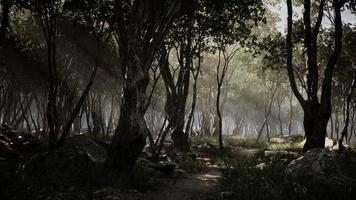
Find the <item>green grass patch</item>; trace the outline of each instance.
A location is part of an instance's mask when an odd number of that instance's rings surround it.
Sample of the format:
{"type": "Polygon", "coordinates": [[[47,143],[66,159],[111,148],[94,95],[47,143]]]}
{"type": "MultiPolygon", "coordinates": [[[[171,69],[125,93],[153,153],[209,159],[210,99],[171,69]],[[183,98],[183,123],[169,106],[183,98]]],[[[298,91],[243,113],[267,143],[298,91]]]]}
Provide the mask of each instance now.
{"type": "MultiPolygon", "coordinates": [[[[269,157],[253,157],[236,159],[234,162],[229,163],[228,167],[224,169],[222,178],[218,187],[213,192],[212,199],[223,199],[224,194],[228,194],[230,195],[229,199],[250,200],[263,200],[267,199],[272,200],[301,200],[306,199],[310,200],[325,199],[339,199],[340,195],[333,189],[321,182],[309,182],[309,180],[299,180],[293,179],[284,172],[286,167],[296,156],[291,154],[290,156],[286,155],[281,156],[277,155],[269,157]]],[[[354,195],[350,194],[343,194],[340,196],[346,195],[349,197],[354,195]]]]}
{"type": "MultiPolygon", "coordinates": [[[[232,136],[227,136],[223,137],[223,143],[225,147],[230,148],[243,148],[247,149],[252,148],[256,148],[263,149],[267,147],[267,142],[263,141],[256,142],[256,138],[254,137],[250,137],[232,136]]],[[[212,145],[218,147],[218,138],[210,137],[205,137],[201,138],[193,138],[192,141],[192,145],[205,145],[203,144],[212,145]]]]}

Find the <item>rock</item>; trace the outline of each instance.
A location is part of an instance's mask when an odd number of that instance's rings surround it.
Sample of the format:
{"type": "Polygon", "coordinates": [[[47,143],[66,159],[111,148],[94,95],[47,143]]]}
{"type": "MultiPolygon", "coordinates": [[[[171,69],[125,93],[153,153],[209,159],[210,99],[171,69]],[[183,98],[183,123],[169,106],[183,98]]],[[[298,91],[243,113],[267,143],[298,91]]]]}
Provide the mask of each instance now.
{"type": "Polygon", "coordinates": [[[19,132],[11,128],[10,126],[4,124],[0,126],[0,175],[2,179],[7,177],[10,178],[15,174],[19,167],[25,160],[41,150],[43,148],[38,140],[33,136],[29,134],[19,132]]]}
{"type": "Polygon", "coordinates": [[[186,171],[182,169],[177,168],[175,169],[174,170],[174,177],[186,177],[187,176],[187,172],[186,171]]]}
{"type": "Polygon", "coordinates": [[[39,153],[32,157],[30,161],[26,163],[23,170],[25,178],[30,181],[36,181],[51,186],[60,187],[72,185],[72,183],[82,184],[84,186],[91,183],[97,176],[105,163],[106,157],[106,152],[104,148],[88,137],[79,135],[69,138],[63,147],[57,149],[50,152],[39,153]]]}
{"type": "Polygon", "coordinates": [[[40,141],[36,138],[30,134],[22,132],[17,131],[7,125],[3,124],[4,125],[0,125],[0,186],[0,196],[5,195],[9,195],[8,198],[4,197],[2,198],[7,199],[13,197],[16,193],[16,189],[21,179],[20,173],[18,173],[25,161],[35,154],[43,149],[43,145],[41,145],[40,141]]]}
{"type": "Polygon", "coordinates": [[[355,179],[346,175],[348,174],[345,170],[344,162],[341,157],[337,152],[324,149],[319,149],[315,148],[308,151],[301,157],[297,159],[292,161],[287,167],[285,171],[287,175],[296,180],[303,180],[307,183],[318,185],[318,187],[325,187],[334,190],[334,194],[340,194],[345,195],[352,191],[356,189],[356,184],[355,179]]]}
{"type": "Polygon", "coordinates": [[[74,148],[80,151],[84,151],[84,152],[92,162],[96,165],[102,165],[105,163],[107,154],[106,151],[105,145],[101,142],[94,141],[94,140],[86,136],[82,135],[78,135],[72,137],[67,140],[65,146],[64,144],[64,148],[74,148]]]}
{"type": "Polygon", "coordinates": [[[230,191],[222,191],[220,195],[222,199],[230,200],[235,198],[235,196],[234,192],[230,191]]]}
{"type": "Polygon", "coordinates": [[[165,161],[161,161],[153,167],[157,170],[158,170],[163,173],[167,174],[171,174],[175,171],[173,170],[179,166],[176,163],[172,162],[165,161]]]}

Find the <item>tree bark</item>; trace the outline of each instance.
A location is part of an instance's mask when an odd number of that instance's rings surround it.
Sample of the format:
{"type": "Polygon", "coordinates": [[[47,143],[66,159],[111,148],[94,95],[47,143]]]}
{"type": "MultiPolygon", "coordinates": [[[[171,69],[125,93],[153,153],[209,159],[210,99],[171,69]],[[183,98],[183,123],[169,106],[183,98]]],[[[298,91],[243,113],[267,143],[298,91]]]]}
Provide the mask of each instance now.
{"type": "Polygon", "coordinates": [[[147,99],[146,91],[149,81],[149,70],[153,62],[155,56],[162,44],[164,38],[169,28],[179,11],[182,3],[181,0],[170,1],[169,5],[166,1],[148,1],[134,0],[128,5],[119,1],[115,3],[116,9],[116,17],[115,24],[112,25],[116,30],[119,46],[120,64],[123,74],[124,82],[122,102],[120,112],[120,118],[111,143],[108,150],[108,156],[105,167],[105,173],[110,183],[113,177],[117,176],[120,181],[125,181],[145,145],[147,136],[149,132],[144,116],[147,99]],[[166,7],[156,8],[157,3],[165,4],[166,7]]]}
{"type": "MultiPolygon", "coordinates": [[[[267,109],[265,106],[265,116],[264,116],[265,118],[258,132],[257,136],[256,143],[258,143],[262,135],[262,133],[264,129],[265,126],[268,126],[268,118],[271,112],[271,110],[275,94],[278,88],[277,86],[273,91],[271,97],[268,107],[267,109]]],[[[267,135],[269,141],[269,130],[267,130],[267,135]]]]}
{"type": "Polygon", "coordinates": [[[300,104],[302,105],[304,113],[304,121],[303,121],[305,132],[306,142],[302,150],[305,152],[312,148],[324,148],[328,122],[331,114],[331,90],[333,73],[336,63],[341,51],[342,43],[342,32],[341,9],[346,1],[342,0],[333,0],[333,5],[335,16],[335,30],[334,41],[335,45],[332,53],[325,68],[321,91],[320,104],[318,99],[319,81],[319,76],[317,60],[317,39],[322,20],[325,3],[325,0],[320,0],[317,21],[314,28],[312,30],[310,16],[311,8],[310,10],[311,4],[310,0],[304,0],[304,13],[303,18],[305,29],[305,36],[304,45],[306,49],[308,58],[307,63],[308,74],[307,79],[307,100],[305,100],[297,88],[292,65],[292,55],[293,51],[292,40],[292,17],[293,13],[291,0],[287,0],[288,15],[287,52],[287,64],[288,74],[292,89],[300,104]]]}
{"type": "Polygon", "coordinates": [[[3,0],[1,1],[2,7],[2,14],[0,28],[0,45],[1,47],[4,43],[6,37],[6,33],[8,29],[9,23],[9,16],[10,10],[13,4],[11,0],[3,0]]]}
{"type": "Polygon", "coordinates": [[[291,135],[292,130],[293,114],[293,99],[292,95],[294,94],[291,94],[289,98],[290,102],[290,113],[289,118],[288,131],[288,135],[291,135]]]}
{"type": "Polygon", "coordinates": [[[144,111],[146,100],[146,89],[149,79],[149,74],[148,70],[140,68],[140,63],[134,63],[135,59],[130,60],[127,64],[127,78],[125,82],[122,104],[120,112],[120,118],[118,126],[115,131],[111,144],[108,151],[107,167],[112,170],[118,173],[121,178],[126,174],[130,172],[142,150],[145,145],[147,135],[149,133],[144,116],[144,111]],[[115,166],[115,169],[111,168],[115,166]]]}
{"type": "Polygon", "coordinates": [[[341,133],[341,136],[339,140],[339,151],[343,151],[344,150],[343,141],[346,136],[346,141],[347,139],[348,130],[350,118],[350,105],[355,86],[356,86],[356,69],[355,67],[353,74],[353,79],[352,84],[350,88],[347,96],[346,105],[345,107],[346,111],[345,115],[346,115],[345,123],[343,129],[341,133]]]}
{"type": "MultiPolygon", "coordinates": [[[[163,60],[160,65],[160,69],[166,90],[166,96],[165,111],[169,123],[167,127],[169,133],[170,132],[175,148],[179,151],[190,151],[189,136],[187,132],[184,132],[185,118],[185,110],[189,89],[190,76],[191,58],[184,54],[185,62],[183,57],[180,57],[179,62],[180,62],[178,75],[176,84],[174,81],[174,76],[171,72],[169,62],[169,56],[167,50],[163,46],[161,58],[163,60]]],[[[180,51],[189,52],[191,50],[180,49],[180,51]]]]}

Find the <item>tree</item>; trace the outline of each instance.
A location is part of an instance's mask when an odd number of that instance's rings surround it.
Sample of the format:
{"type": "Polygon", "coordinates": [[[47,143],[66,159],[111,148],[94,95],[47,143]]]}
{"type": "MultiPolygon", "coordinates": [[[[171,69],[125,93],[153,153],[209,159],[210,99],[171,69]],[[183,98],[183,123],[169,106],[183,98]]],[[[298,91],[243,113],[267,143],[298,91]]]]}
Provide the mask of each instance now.
{"type": "Polygon", "coordinates": [[[228,49],[228,45],[223,42],[219,44],[218,45],[218,62],[216,68],[216,80],[217,84],[216,105],[216,110],[218,118],[218,126],[219,148],[221,149],[223,148],[222,127],[222,116],[220,108],[220,101],[222,85],[223,85],[225,77],[231,61],[234,57],[238,50],[238,48],[235,48],[229,51],[228,49]]]}
{"type": "Polygon", "coordinates": [[[65,96],[69,94],[60,94],[60,89],[68,90],[66,81],[61,81],[61,75],[58,68],[57,57],[57,41],[60,31],[58,23],[58,19],[61,15],[63,11],[63,7],[66,2],[58,0],[52,0],[50,1],[43,1],[25,2],[19,1],[19,6],[26,8],[32,9],[40,24],[44,37],[47,49],[48,82],[48,92],[47,97],[48,97],[46,110],[47,124],[49,130],[48,135],[48,148],[51,150],[63,145],[67,136],[68,136],[72,126],[80,111],[85,99],[89,93],[94,81],[98,67],[98,63],[95,63],[89,80],[85,88],[76,103],[70,102],[74,104],[74,109],[69,111],[68,119],[60,119],[60,115],[58,105],[62,104],[60,95],[65,96]],[[59,123],[63,120],[63,124],[59,123]]]}
{"type": "Polygon", "coordinates": [[[326,129],[331,113],[331,92],[333,72],[337,61],[341,51],[342,43],[342,30],[341,9],[347,1],[341,0],[333,0],[332,5],[334,10],[335,20],[334,48],[332,54],[329,58],[324,70],[322,84],[320,100],[318,96],[319,88],[319,68],[317,56],[318,46],[317,40],[321,25],[326,1],[322,0],[319,3],[317,19],[314,27],[312,27],[311,16],[311,4],[310,0],[304,0],[304,13],[303,17],[304,31],[304,48],[306,49],[307,61],[307,68],[308,72],[307,79],[307,99],[304,99],[297,86],[294,74],[292,60],[293,56],[292,33],[292,25],[293,21],[292,17],[293,13],[292,4],[292,0],[287,0],[288,15],[287,48],[287,65],[289,80],[294,94],[303,108],[304,114],[304,121],[303,121],[305,132],[306,142],[302,150],[305,152],[312,148],[323,148],[325,144],[326,129]]]}
{"type": "Polygon", "coordinates": [[[235,42],[244,43],[246,42],[253,26],[263,19],[263,10],[261,1],[236,1],[226,0],[217,2],[206,0],[200,0],[194,2],[186,11],[185,13],[174,22],[173,27],[167,37],[165,48],[162,52],[165,56],[168,62],[162,64],[160,68],[165,85],[167,95],[165,109],[169,123],[165,132],[170,133],[176,149],[185,151],[189,150],[189,131],[195,105],[195,101],[196,95],[193,94],[192,107],[187,123],[185,123],[186,105],[189,92],[190,79],[192,73],[195,83],[200,73],[200,61],[205,53],[213,53],[212,49],[215,48],[215,44],[218,40],[226,46],[235,42]],[[175,53],[177,66],[169,61],[170,52],[175,53]],[[169,67],[174,65],[174,70],[169,67]],[[198,63],[193,61],[198,59],[198,63]]]}
{"type": "Polygon", "coordinates": [[[1,2],[0,2],[2,7],[1,14],[2,12],[0,27],[0,46],[3,45],[4,41],[6,37],[6,34],[8,30],[9,26],[9,18],[10,10],[12,7],[14,2],[12,1],[14,0],[1,0],[1,2]]]}
{"type": "Polygon", "coordinates": [[[161,0],[147,1],[135,0],[133,1],[115,1],[112,7],[114,8],[113,13],[114,18],[109,22],[110,26],[114,30],[118,45],[120,58],[119,60],[124,79],[124,84],[120,117],[114,136],[108,150],[108,156],[106,164],[106,169],[108,173],[108,177],[117,174],[120,178],[124,178],[134,165],[146,142],[146,138],[149,133],[144,117],[146,105],[146,89],[149,82],[149,71],[156,54],[159,49],[168,30],[171,24],[180,10],[182,4],[182,0],[161,0]]]}

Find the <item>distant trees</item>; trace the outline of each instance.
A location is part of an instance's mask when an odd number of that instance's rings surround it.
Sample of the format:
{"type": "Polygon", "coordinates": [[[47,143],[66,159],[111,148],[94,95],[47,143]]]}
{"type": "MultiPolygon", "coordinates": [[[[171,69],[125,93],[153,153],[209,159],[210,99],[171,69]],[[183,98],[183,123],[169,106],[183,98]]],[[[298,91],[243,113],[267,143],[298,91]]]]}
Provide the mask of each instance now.
{"type": "Polygon", "coordinates": [[[258,21],[262,20],[263,11],[261,2],[246,2],[246,4],[241,4],[237,1],[231,1],[215,2],[200,0],[186,5],[178,18],[173,22],[173,26],[168,33],[156,59],[159,66],[160,74],[162,78],[166,92],[166,100],[164,108],[166,116],[160,132],[157,137],[154,143],[150,137],[150,144],[156,146],[158,152],[167,136],[171,135],[175,148],[180,151],[189,151],[189,134],[193,121],[197,95],[197,81],[201,73],[200,68],[205,54],[213,53],[212,50],[216,48],[216,42],[218,37],[223,38],[226,44],[233,43],[235,36],[240,36],[239,40],[244,43],[251,28],[258,21]],[[193,89],[192,100],[190,111],[187,116],[187,105],[190,88],[193,89]],[[236,16],[243,11],[248,11],[242,16],[236,16]],[[190,86],[192,81],[194,82],[192,88],[190,86]],[[224,10],[229,11],[224,14],[224,10]]]}

